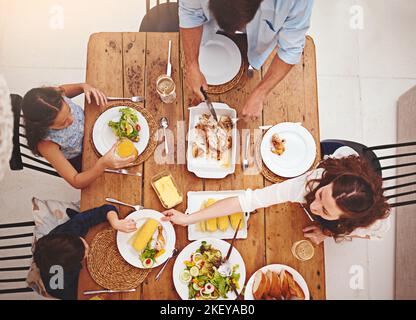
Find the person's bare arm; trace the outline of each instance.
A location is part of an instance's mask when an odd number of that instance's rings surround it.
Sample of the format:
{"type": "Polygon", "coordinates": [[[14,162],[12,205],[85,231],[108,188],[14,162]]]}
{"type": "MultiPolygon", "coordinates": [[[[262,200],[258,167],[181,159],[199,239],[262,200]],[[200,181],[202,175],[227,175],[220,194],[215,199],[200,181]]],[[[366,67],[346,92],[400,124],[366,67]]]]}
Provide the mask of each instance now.
{"type": "Polygon", "coordinates": [[[203,74],[201,73],[199,63],[199,52],[203,30],[203,26],[192,28],[180,28],[180,32],[182,41],[185,58],[185,66],[186,82],[188,86],[200,100],[204,100],[204,97],[201,92],[200,89],[202,86],[205,90],[209,89],[205,78],[203,74]]]}
{"type": "Polygon", "coordinates": [[[80,83],[76,84],[69,84],[61,85],[59,88],[63,90],[66,97],[71,98],[72,98],[84,93],[88,103],[90,104],[92,103],[92,99],[93,97],[98,106],[99,105],[106,105],[107,103],[107,98],[105,94],[101,91],[86,83],[80,83]]]}
{"type": "Polygon", "coordinates": [[[282,81],[293,67],[295,65],[288,64],[285,62],[276,54],[274,59],[266,73],[264,78],[258,85],[247,100],[245,105],[243,109],[243,117],[247,120],[253,120],[257,118],[261,115],[263,104],[268,95],[273,89],[276,86],[282,81]]]}
{"type": "Polygon", "coordinates": [[[93,167],[83,172],[79,173],[77,171],[65,157],[61,151],[59,146],[53,142],[49,141],[41,141],[38,145],[38,149],[41,155],[51,164],[61,177],[67,181],[72,186],[77,189],[82,189],[88,186],[100,176],[104,172],[106,168],[112,167],[116,168],[125,166],[133,161],[134,161],[134,156],[126,159],[116,159],[114,156],[114,148],[96,162],[93,167]]]}
{"type": "Polygon", "coordinates": [[[231,197],[219,201],[206,208],[199,211],[190,215],[187,215],[176,210],[172,209],[164,212],[165,217],[161,219],[165,221],[170,221],[175,224],[185,226],[218,217],[231,215],[232,213],[242,212],[242,210],[238,197],[231,197]]]}

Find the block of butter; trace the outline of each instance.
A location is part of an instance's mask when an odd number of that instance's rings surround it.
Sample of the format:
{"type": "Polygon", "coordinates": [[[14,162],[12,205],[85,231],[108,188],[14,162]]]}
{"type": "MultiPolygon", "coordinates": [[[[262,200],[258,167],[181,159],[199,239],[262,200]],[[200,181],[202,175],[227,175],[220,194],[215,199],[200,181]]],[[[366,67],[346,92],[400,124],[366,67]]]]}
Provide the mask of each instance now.
{"type": "Polygon", "coordinates": [[[158,178],[156,178],[153,183],[153,186],[163,206],[167,209],[173,208],[174,207],[183,201],[183,197],[179,192],[175,184],[171,175],[165,175],[158,178]]]}

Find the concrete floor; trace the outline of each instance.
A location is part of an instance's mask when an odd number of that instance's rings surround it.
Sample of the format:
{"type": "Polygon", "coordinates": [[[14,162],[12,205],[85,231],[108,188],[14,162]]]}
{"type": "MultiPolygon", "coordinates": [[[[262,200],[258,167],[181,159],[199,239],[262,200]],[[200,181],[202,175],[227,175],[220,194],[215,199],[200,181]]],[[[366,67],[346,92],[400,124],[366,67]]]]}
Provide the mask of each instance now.
{"type": "MultiPolygon", "coordinates": [[[[316,43],[318,62],[318,83],[321,135],[322,139],[337,138],[353,140],[372,145],[396,142],[396,103],[400,95],[416,84],[416,40],[414,36],[416,9],[416,2],[412,0],[316,0],[310,32],[316,43]]],[[[4,75],[12,92],[23,94],[32,87],[84,81],[85,75],[87,42],[90,34],[100,31],[136,31],[145,12],[145,0],[89,0],[47,0],[32,2],[21,0],[0,0],[0,74],[4,75]]],[[[393,227],[383,241],[356,240],[336,245],[331,239],[325,243],[326,253],[327,299],[392,299],[394,295],[394,215],[392,221],[393,227]]],[[[0,185],[1,223],[30,220],[32,195],[44,199],[78,200],[81,194],[58,179],[26,170],[21,172],[8,172],[0,185]]],[[[13,297],[27,299],[36,298],[32,293],[13,297]]],[[[76,99],[82,105],[83,97],[76,99]]]]}

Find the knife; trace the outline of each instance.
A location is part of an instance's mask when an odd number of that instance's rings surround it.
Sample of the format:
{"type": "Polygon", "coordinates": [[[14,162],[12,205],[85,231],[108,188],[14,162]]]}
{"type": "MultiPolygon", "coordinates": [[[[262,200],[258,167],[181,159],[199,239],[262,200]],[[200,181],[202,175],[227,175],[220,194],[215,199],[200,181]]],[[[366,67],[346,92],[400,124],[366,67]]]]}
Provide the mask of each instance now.
{"type": "Polygon", "coordinates": [[[171,52],[172,42],[173,41],[169,40],[169,46],[168,57],[167,72],[167,76],[170,77],[171,77],[172,66],[171,63],[171,52]]]}
{"type": "Polygon", "coordinates": [[[136,290],[137,289],[133,289],[129,290],[104,290],[88,291],[84,291],[83,294],[86,295],[90,295],[106,293],[124,293],[135,292],[136,290]]]}
{"type": "Polygon", "coordinates": [[[218,120],[216,112],[212,104],[212,103],[204,89],[201,86],[201,91],[205,99],[206,105],[207,103],[208,108],[210,111],[216,122],[218,122],[218,120]]]}
{"type": "Polygon", "coordinates": [[[313,223],[314,221],[314,220],[308,211],[303,204],[300,204],[300,205],[308,217],[313,223]]]}

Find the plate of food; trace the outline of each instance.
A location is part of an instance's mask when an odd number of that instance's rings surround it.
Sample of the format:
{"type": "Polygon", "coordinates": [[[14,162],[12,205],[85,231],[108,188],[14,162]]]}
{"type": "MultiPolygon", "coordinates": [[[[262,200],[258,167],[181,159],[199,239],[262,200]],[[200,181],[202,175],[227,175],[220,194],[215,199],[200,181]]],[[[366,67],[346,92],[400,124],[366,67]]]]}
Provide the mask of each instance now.
{"type": "Polygon", "coordinates": [[[146,209],[133,212],[125,219],[132,219],[136,221],[137,230],[131,233],[117,232],[117,243],[118,249],[122,257],[130,264],[138,268],[154,268],[160,265],[170,257],[175,247],[176,237],[174,229],[170,222],[160,221],[163,215],[157,211],[146,209]]]}
{"type": "Polygon", "coordinates": [[[237,148],[237,127],[234,120],[237,114],[236,110],[223,103],[213,103],[218,119],[217,123],[210,113],[205,103],[201,103],[200,105],[190,108],[190,116],[188,136],[187,164],[188,170],[201,178],[221,179],[234,172],[235,168],[237,148]]]}
{"type": "Polygon", "coordinates": [[[130,140],[134,145],[140,155],[146,148],[149,142],[150,134],[149,126],[144,116],[134,108],[120,106],[111,108],[101,114],[94,124],[92,136],[94,145],[97,152],[103,155],[108,152],[117,141],[122,140],[130,140]]]}
{"type": "MultiPolygon", "coordinates": [[[[248,233],[248,221],[251,214],[239,212],[231,215],[207,220],[188,226],[188,238],[190,241],[197,240],[209,237],[220,239],[232,239],[237,228],[240,220],[242,220],[237,237],[237,239],[247,239],[248,233]]],[[[188,192],[187,196],[188,202],[188,207],[186,211],[187,214],[192,214],[204,208],[208,207],[218,201],[226,198],[235,197],[244,194],[244,191],[202,191],[200,192],[188,192]]]]}
{"type": "Polygon", "coordinates": [[[205,77],[209,85],[221,85],[233,80],[238,73],[241,67],[242,61],[241,53],[238,47],[229,37],[219,34],[214,34],[211,39],[201,45],[199,56],[199,63],[201,70],[205,77]]]}
{"type": "Polygon", "coordinates": [[[244,296],[245,300],[310,300],[310,295],[306,282],[302,276],[294,269],[288,266],[279,264],[274,264],[263,267],[255,273],[254,273],[247,283],[244,296]]]}
{"type": "Polygon", "coordinates": [[[222,266],[222,260],[226,255],[231,245],[227,242],[213,238],[206,238],[193,242],[183,249],[176,259],[173,269],[173,279],[175,288],[182,300],[234,300],[237,298],[234,289],[240,294],[244,285],[246,277],[246,271],[244,262],[238,250],[234,248],[231,253],[227,267],[222,266]]]}
{"type": "Polygon", "coordinates": [[[282,177],[290,178],[298,176],[310,169],[314,162],[317,154],[316,149],[316,144],[314,139],[310,132],[299,123],[294,123],[286,122],[275,125],[266,132],[261,143],[261,156],[265,165],[275,174],[282,177]]]}

